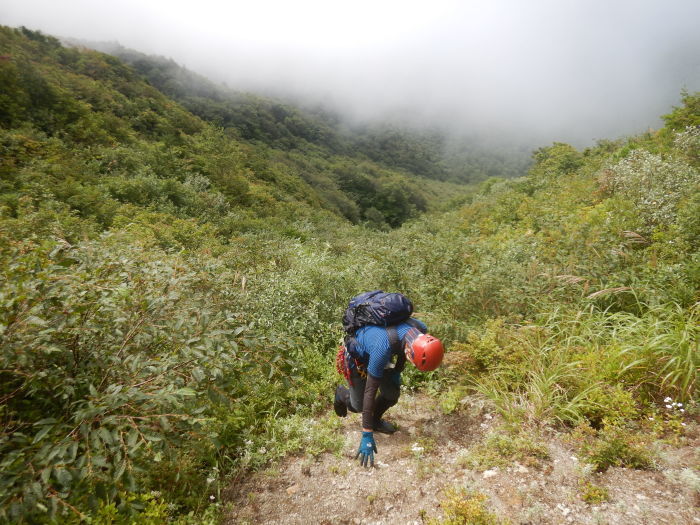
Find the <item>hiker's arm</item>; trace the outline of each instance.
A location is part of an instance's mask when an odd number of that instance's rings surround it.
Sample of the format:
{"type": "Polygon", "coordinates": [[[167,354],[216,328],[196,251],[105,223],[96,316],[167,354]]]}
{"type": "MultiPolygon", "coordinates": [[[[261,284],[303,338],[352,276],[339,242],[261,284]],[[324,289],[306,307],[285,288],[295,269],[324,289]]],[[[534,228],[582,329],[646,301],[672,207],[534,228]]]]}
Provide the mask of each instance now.
{"type": "Polygon", "coordinates": [[[376,394],[380,384],[381,379],[377,378],[368,373],[365,387],[363,399],[362,424],[363,431],[367,431],[372,432],[374,424],[373,419],[376,394]]]}

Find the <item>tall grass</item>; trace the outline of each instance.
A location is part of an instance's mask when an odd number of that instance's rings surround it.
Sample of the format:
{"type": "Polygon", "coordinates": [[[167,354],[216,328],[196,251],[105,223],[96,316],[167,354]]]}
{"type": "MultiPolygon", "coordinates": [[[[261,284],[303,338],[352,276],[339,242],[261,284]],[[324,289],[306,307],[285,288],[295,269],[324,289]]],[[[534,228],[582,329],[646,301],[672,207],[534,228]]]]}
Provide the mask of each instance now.
{"type": "Polygon", "coordinates": [[[582,421],[592,402],[590,394],[600,388],[600,382],[586,384],[580,381],[582,363],[578,361],[567,361],[563,351],[557,351],[555,356],[546,356],[542,353],[536,354],[530,364],[532,368],[524,375],[525,379],[519,384],[513,384],[511,380],[513,376],[512,370],[505,370],[474,380],[473,385],[477,392],[493,403],[503,418],[511,423],[542,424],[576,424],[582,421]]]}
{"type": "Polygon", "coordinates": [[[621,343],[618,355],[626,362],[623,372],[631,374],[648,393],[657,397],[667,394],[683,401],[688,401],[695,395],[700,363],[700,309],[697,305],[688,311],[675,304],[653,307],[648,314],[636,322],[624,327],[620,334],[621,343]]]}
{"type": "Polygon", "coordinates": [[[666,395],[685,402],[695,398],[700,358],[698,338],[700,330],[697,307],[688,311],[675,304],[645,306],[643,315],[639,316],[624,312],[612,313],[591,308],[575,312],[553,311],[542,320],[551,336],[533,343],[529,358],[504,365],[487,374],[471,378],[471,384],[479,394],[491,401],[507,421],[531,424],[561,424],[574,425],[586,420],[596,423],[619,419],[618,411],[636,414],[636,405],[658,402],[666,395]]]}

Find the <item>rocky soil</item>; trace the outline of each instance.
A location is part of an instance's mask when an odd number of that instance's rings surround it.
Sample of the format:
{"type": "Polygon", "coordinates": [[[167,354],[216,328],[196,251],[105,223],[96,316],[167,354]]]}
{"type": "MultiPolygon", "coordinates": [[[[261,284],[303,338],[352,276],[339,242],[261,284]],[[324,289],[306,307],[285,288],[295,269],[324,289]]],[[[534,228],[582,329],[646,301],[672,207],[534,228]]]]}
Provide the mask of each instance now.
{"type": "Polygon", "coordinates": [[[399,405],[390,410],[387,418],[399,425],[399,431],[391,436],[375,434],[378,450],[375,469],[362,469],[353,459],[359,440],[359,416],[352,414],[342,422],[346,440],[341,455],[325,454],[317,458],[291,457],[282,463],[237,483],[227,489],[226,500],[231,503],[225,524],[421,524],[428,518],[441,516],[440,502],[450,487],[462,487],[487,495],[487,508],[508,524],[700,524],[700,430],[697,422],[688,422],[683,446],[659,444],[657,469],[647,471],[613,468],[602,474],[589,473],[563,435],[551,433],[546,442],[551,457],[537,466],[526,466],[515,462],[505,467],[477,471],[466,468],[460,458],[500,422],[483,407],[465,400],[463,408],[449,415],[442,414],[431,397],[419,395],[402,395],[399,405]],[[581,498],[581,480],[589,481],[608,490],[609,501],[597,504],[586,503],[581,498]]]}

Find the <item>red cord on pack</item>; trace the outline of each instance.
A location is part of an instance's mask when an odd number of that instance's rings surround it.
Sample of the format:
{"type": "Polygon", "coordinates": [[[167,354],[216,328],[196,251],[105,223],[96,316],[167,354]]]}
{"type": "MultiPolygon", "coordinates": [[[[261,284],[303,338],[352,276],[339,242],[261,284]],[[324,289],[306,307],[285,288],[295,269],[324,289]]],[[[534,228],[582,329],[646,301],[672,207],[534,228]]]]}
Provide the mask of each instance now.
{"type": "Polygon", "coordinates": [[[348,382],[348,384],[352,385],[350,370],[348,365],[347,358],[347,354],[345,346],[340,345],[336,356],[336,368],[339,374],[343,376],[348,382]]]}

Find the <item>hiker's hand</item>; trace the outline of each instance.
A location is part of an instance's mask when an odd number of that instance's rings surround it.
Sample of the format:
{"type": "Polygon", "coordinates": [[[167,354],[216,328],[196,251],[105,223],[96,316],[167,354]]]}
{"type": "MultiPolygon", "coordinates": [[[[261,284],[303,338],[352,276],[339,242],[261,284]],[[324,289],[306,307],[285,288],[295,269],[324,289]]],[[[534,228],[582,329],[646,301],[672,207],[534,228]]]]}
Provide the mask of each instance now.
{"type": "Polygon", "coordinates": [[[366,467],[374,467],[374,453],[378,451],[373,436],[373,432],[363,431],[361,442],[356,455],[354,459],[359,459],[360,465],[366,467]]]}

